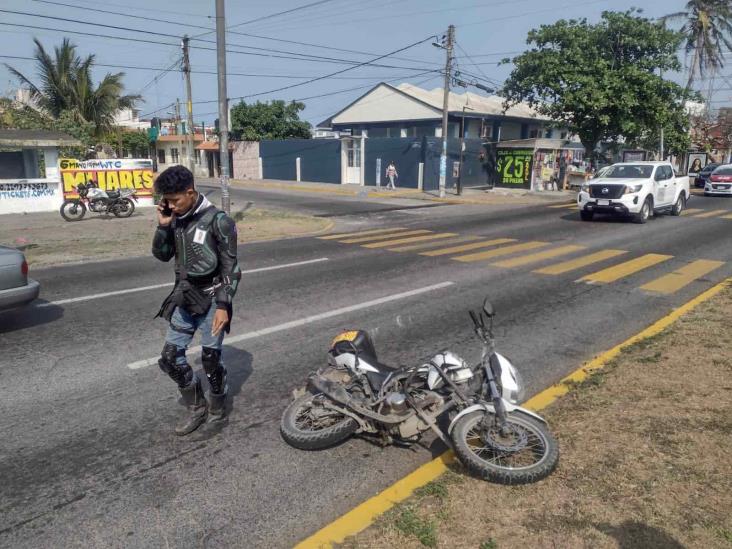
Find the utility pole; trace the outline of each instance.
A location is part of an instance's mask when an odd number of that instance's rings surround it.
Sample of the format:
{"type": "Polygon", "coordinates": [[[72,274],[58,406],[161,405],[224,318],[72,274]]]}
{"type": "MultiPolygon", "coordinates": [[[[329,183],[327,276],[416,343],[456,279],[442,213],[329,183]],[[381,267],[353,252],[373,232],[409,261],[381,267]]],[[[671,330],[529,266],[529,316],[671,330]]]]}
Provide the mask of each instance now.
{"type": "Polygon", "coordinates": [[[218,94],[219,118],[219,145],[220,157],[222,209],[228,214],[230,213],[230,201],[228,184],[229,170],[228,132],[229,132],[226,62],[225,11],[224,0],[216,0],[216,27],[217,49],[218,94]]]}
{"type": "Polygon", "coordinates": [[[189,169],[194,172],[194,133],[192,106],[191,73],[189,54],[189,38],[186,34],[182,39],[183,61],[183,72],[185,76],[187,99],[187,123],[186,132],[188,136],[187,143],[187,161],[189,169]]]}
{"type": "Polygon", "coordinates": [[[453,51],[453,46],[455,30],[454,25],[449,25],[445,44],[446,54],[446,61],[444,85],[443,110],[442,127],[442,149],[440,159],[439,194],[441,198],[445,197],[447,162],[448,116],[451,75],[453,51]]]}

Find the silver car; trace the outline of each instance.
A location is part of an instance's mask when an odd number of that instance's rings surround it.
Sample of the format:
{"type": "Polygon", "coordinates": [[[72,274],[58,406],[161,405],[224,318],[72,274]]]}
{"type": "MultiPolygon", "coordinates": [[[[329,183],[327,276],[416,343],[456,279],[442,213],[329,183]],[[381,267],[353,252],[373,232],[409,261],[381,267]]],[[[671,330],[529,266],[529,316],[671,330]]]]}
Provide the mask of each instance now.
{"type": "Polygon", "coordinates": [[[26,305],[37,298],[41,287],[37,281],[28,278],[28,266],[23,253],[16,249],[0,245],[0,311],[26,305]]]}

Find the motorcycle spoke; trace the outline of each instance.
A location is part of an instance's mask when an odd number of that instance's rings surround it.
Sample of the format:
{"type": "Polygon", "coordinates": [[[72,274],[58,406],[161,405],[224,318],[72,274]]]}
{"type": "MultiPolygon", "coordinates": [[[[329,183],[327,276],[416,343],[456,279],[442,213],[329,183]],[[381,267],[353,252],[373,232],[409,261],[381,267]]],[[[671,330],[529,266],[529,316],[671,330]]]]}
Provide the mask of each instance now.
{"type": "Polygon", "coordinates": [[[467,432],[466,442],[475,455],[481,459],[498,467],[510,469],[528,467],[540,461],[543,457],[547,449],[543,440],[532,431],[516,424],[510,424],[512,432],[509,436],[502,436],[495,425],[487,434],[477,426],[467,432]],[[518,442],[522,435],[526,438],[516,450],[498,448],[491,445],[490,441],[492,437],[497,444],[504,444],[510,448],[510,437],[518,442]]]}

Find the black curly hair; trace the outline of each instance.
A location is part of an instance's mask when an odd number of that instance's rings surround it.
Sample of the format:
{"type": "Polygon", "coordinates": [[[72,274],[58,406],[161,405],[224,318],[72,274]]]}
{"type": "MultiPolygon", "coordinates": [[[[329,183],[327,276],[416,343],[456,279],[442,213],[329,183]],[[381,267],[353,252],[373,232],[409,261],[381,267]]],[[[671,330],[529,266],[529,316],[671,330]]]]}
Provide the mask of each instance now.
{"type": "Polygon", "coordinates": [[[180,165],[176,165],[168,168],[161,173],[157,178],[154,184],[154,188],[156,193],[161,195],[182,193],[191,188],[194,188],[194,177],[191,171],[185,167],[180,165]]]}

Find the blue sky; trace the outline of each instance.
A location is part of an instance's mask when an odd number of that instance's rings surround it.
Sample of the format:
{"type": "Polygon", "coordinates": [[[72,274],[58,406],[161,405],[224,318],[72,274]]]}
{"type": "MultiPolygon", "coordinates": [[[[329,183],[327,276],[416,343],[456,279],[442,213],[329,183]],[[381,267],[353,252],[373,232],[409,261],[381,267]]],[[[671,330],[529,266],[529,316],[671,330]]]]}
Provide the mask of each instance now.
{"type": "MultiPolygon", "coordinates": [[[[604,9],[624,10],[634,6],[642,8],[647,17],[656,17],[683,8],[684,0],[461,0],[450,2],[434,0],[330,0],[297,12],[250,23],[246,21],[314,2],[310,0],[227,0],[227,26],[239,25],[231,31],[322,45],[328,48],[309,47],[230,33],[227,39],[231,48],[251,54],[228,53],[228,94],[230,98],[266,92],[334,72],[348,65],[330,62],[283,59],[295,53],[363,62],[372,58],[360,52],[383,54],[434,35],[443,34],[450,23],[456,25],[458,65],[466,71],[502,83],[511,67],[497,65],[498,60],[524,50],[527,31],[562,18],[582,18],[596,21],[604,9]],[[252,49],[243,50],[241,46],[286,52],[276,53],[252,49]]],[[[30,57],[33,53],[33,37],[37,37],[50,49],[68,35],[82,54],[94,53],[99,64],[132,66],[137,68],[98,67],[95,72],[97,79],[107,72],[124,71],[127,91],[143,94],[142,114],[171,111],[167,105],[186,97],[182,76],[178,70],[160,74],[180,57],[179,36],[201,34],[214,27],[214,0],[114,0],[110,3],[86,0],[51,0],[67,6],[34,0],[3,0],[1,9],[69,19],[74,21],[62,21],[15,14],[0,13],[0,22],[50,27],[64,32],[0,25],[0,55],[30,57]],[[136,29],[141,33],[95,26],[99,24],[136,29]],[[89,11],[93,9],[122,13],[139,18],[89,11]],[[70,30],[105,35],[101,37],[72,34],[70,30]],[[148,40],[164,44],[149,44],[139,40],[148,40]],[[110,34],[124,39],[109,39],[110,34]]],[[[246,100],[303,99],[307,106],[302,116],[313,124],[327,118],[380,81],[409,82],[428,88],[441,87],[440,76],[426,71],[444,65],[444,52],[427,42],[379,62],[399,68],[360,67],[339,76],[246,100]],[[351,90],[325,97],[311,97],[342,90],[351,90]]],[[[215,120],[217,91],[215,50],[212,32],[191,43],[193,101],[213,101],[194,105],[195,122],[215,120]]],[[[732,85],[719,81],[714,97],[716,107],[732,101],[732,85]]],[[[0,64],[0,94],[7,94],[18,85],[4,65],[0,64]]],[[[32,61],[0,58],[30,76],[35,74],[32,61]]]]}

